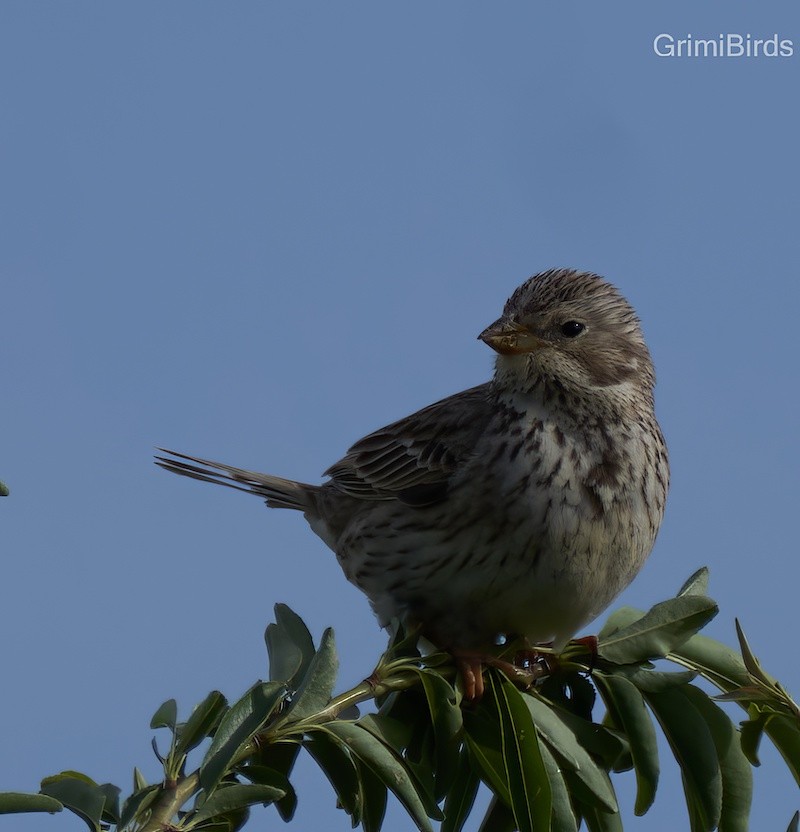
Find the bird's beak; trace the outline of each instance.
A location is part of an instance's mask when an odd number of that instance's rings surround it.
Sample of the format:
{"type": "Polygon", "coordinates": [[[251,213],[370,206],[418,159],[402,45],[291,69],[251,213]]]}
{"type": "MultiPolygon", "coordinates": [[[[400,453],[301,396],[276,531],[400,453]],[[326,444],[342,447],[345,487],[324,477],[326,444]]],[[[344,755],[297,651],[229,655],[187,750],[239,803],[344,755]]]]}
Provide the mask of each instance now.
{"type": "Polygon", "coordinates": [[[502,316],[477,337],[497,352],[503,355],[514,355],[532,352],[542,345],[543,341],[535,335],[528,329],[517,322],[502,316]]]}

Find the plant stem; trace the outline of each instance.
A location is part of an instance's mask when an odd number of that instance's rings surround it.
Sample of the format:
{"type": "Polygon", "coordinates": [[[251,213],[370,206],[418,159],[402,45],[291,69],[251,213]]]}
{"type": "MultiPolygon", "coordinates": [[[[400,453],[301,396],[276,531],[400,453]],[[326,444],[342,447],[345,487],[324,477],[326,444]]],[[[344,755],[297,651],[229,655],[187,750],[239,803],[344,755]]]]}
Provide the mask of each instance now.
{"type": "MultiPolygon", "coordinates": [[[[405,689],[420,683],[419,674],[407,670],[381,681],[365,680],[351,689],[336,696],[320,711],[295,722],[284,723],[276,727],[274,733],[268,729],[259,735],[271,743],[290,736],[304,733],[304,728],[335,720],[345,710],[362,702],[372,700],[391,691],[405,689]]],[[[162,786],[162,792],[150,809],[152,815],[139,832],[164,832],[173,828],[172,820],[184,804],[200,789],[199,769],[179,780],[176,785],[162,786]]],[[[231,762],[231,769],[240,764],[258,752],[261,743],[255,738],[241,748],[231,762]]]]}
{"type": "Polygon", "coordinates": [[[199,769],[178,781],[176,785],[168,787],[162,785],[162,793],[152,806],[150,818],[145,825],[141,828],[140,832],[161,832],[172,828],[171,821],[183,805],[197,790],[199,786],[199,769]]]}

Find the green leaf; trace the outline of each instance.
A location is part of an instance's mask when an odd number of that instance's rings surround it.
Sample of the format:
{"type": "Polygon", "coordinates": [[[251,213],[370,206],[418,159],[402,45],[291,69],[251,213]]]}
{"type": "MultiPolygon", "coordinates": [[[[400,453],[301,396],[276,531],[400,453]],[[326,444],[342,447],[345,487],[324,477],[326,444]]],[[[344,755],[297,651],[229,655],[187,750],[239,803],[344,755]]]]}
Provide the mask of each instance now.
{"type": "Polygon", "coordinates": [[[385,816],[387,803],[387,786],[379,776],[366,764],[356,761],[355,765],[358,773],[359,791],[359,802],[361,809],[361,824],[364,832],[379,832],[385,816]]]}
{"type": "Polygon", "coordinates": [[[497,710],[501,732],[501,748],[511,807],[519,832],[532,832],[536,829],[547,829],[550,821],[552,798],[549,780],[542,758],[536,730],[526,698],[503,676],[491,671],[488,675],[488,692],[494,699],[497,710]]]}
{"type": "Polygon", "coordinates": [[[771,714],[765,722],[765,731],[779,751],[796,782],[800,785],[800,729],[795,720],[783,714],[771,714]]]}
{"type": "Polygon", "coordinates": [[[581,805],[581,808],[586,825],[589,832],[623,832],[622,821],[619,812],[611,813],[605,812],[597,807],[581,805]]]}
{"type": "Polygon", "coordinates": [[[237,772],[248,779],[253,784],[269,786],[283,793],[283,796],[274,802],[282,819],[286,822],[291,821],[297,806],[297,797],[294,789],[285,774],[270,767],[256,764],[242,766],[237,768],[237,772]],[[284,805],[284,810],[279,809],[282,801],[287,801],[284,805]]]}
{"type": "Polygon", "coordinates": [[[147,787],[148,783],[141,772],[138,767],[134,767],[133,776],[133,788],[134,792],[138,791],[147,787]]]}
{"type": "Polygon", "coordinates": [[[537,683],[536,690],[541,696],[563,709],[588,722],[592,721],[592,712],[596,698],[595,688],[589,680],[581,673],[559,669],[559,672],[546,677],[541,683],[537,683]]]}
{"type": "Polygon", "coordinates": [[[459,757],[456,771],[445,800],[443,809],[445,817],[441,825],[440,832],[461,832],[472,809],[480,782],[470,763],[469,753],[466,747],[462,747],[459,757]]]}
{"type": "MultiPolygon", "coordinates": [[[[669,655],[670,659],[697,670],[707,679],[726,694],[746,688],[752,684],[751,677],[743,659],[732,649],[710,638],[700,635],[695,635],[669,655]]],[[[743,723],[741,741],[744,752],[753,765],[758,765],[757,750],[762,727],[781,754],[796,781],[800,786],[800,727],[793,718],[780,718],[777,714],[766,714],[760,717],[757,710],[750,721],[743,723]]],[[[772,680],[761,668],[742,633],[742,650],[747,654],[746,659],[752,669],[757,670],[769,684],[772,680]]],[[[739,705],[749,710],[754,707],[755,696],[752,700],[737,700],[739,705]]]]}
{"type": "Polygon", "coordinates": [[[162,704],[156,711],[151,719],[150,726],[151,729],[166,727],[174,730],[177,722],[177,704],[175,699],[169,699],[162,704]]]}
{"type": "Polygon", "coordinates": [[[6,484],[4,482],[0,481],[0,496],[9,496],[10,492],[10,490],[6,484]]]}
{"type": "MultiPolygon", "coordinates": [[[[561,761],[575,774],[577,779],[588,789],[595,801],[607,811],[613,812],[618,810],[616,799],[607,777],[576,737],[574,733],[564,720],[561,714],[534,694],[521,696],[542,738],[561,761]]],[[[591,726],[590,730],[597,732],[599,726],[591,726]]]]}
{"type": "Polygon", "coordinates": [[[606,727],[575,716],[570,712],[558,707],[552,707],[555,713],[575,735],[578,745],[591,755],[606,770],[613,768],[622,757],[629,756],[629,749],[627,741],[623,735],[606,727]]]}
{"type": "Polygon", "coordinates": [[[227,699],[218,691],[212,691],[194,709],[188,720],[177,728],[176,756],[181,757],[202,743],[205,738],[211,735],[219,724],[227,708],[227,699]]]}
{"type": "Polygon", "coordinates": [[[32,794],[12,792],[0,793],[0,814],[39,812],[57,813],[64,808],[60,801],[52,797],[42,794],[32,794]]]}
{"type": "Polygon", "coordinates": [[[716,615],[718,608],[714,601],[704,596],[686,595],[658,603],[641,618],[601,639],[598,646],[599,655],[604,659],[619,664],[633,664],[646,659],[663,657],[682,644],[699,629],[716,615]]]}
{"type": "Polygon", "coordinates": [[[435,755],[435,797],[440,800],[447,795],[455,778],[459,763],[459,738],[463,725],[463,719],[461,710],[457,703],[456,692],[448,682],[437,674],[423,669],[419,674],[422,682],[427,701],[434,733],[435,755]]]}
{"type": "Polygon", "coordinates": [[[225,784],[216,789],[214,793],[208,797],[199,809],[190,815],[189,821],[184,821],[182,827],[188,830],[196,828],[201,824],[218,816],[224,815],[230,812],[235,812],[255,804],[266,804],[271,803],[283,796],[284,792],[280,789],[264,785],[225,784]]]}
{"type": "Polygon", "coordinates": [[[753,782],[752,769],[741,748],[738,732],[726,714],[698,687],[688,686],[681,692],[693,705],[704,720],[709,729],[716,748],[720,769],[722,785],[722,802],[719,826],[720,832],[747,832],[749,825],[748,820],[752,802],[753,782]]]}
{"type": "Polygon", "coordinates": [[[552,805],[551,832],[577,832],[577,820],[572,805],[569,792],[562,770],[545,742],[540,747],[542,758],[547,774],[550,785],[552,798],[552,805]]]}
{"type": "Polygon", "coordinates": [[[685,694],[685,689],[675,688],[658,693],[644,692],[645,698],[658,720],[681,769],[692,831],[709,832],[717,827],[720,817],[722,798],[722,781],[716,748],[711,732],[705,720],[685,694]]]}
{"type": "Polygon", "coordinates": [[[297,807],[297,796],[288,779],[293,767],[301,746],[296,742],[270,742],[260,747],[253,764],[273,771],[283,778],[283,782],[267,782],[263,784],[284,788],[286,792],[285,796],[276,801],[275,806],[281,818],[286,822],[292,819],[297,807]]]}
{"type": "Polygon", "coordinates": [[[622,606],[611,613],[598,634],[598,643],[602,642],[610,636],[623,629],[626,628],[636,621],[644,617],[645,613],[644,611],[628,606],[622,606]]]}
{"type": "Polygon", "coordinates": [[[752,719],[742,722],[740,728],[740,743],[744,754],[753,767],[760,767],[760,761],[758,757],[758,751],[767,719],[767,715],[759,711],[752,719]]]}
{"type": "Polygon", "coordinates": [[[89,778],[74,772],[65,772],[44,779],[41,784],[41,793],[58,801],[82,819],[93,832],[100,832],[100,823],[106,800],[106,796],[103,790],[89,778]]]}
{"type": "Polygon", "coordinates": [[[127,798],[123,805],[118,825],[118,830],[126,829],[132,822],[135,818],[139,821],[138,825],[142,825],[144,821],[144,816],[154,801],[158,798],[161,793],[161,787],[157,784],[153,784],[145,787],[135,792],[127,798]]]}
{"type": "Polygon", "coordinates": [[[200,768],[200,782],[204,790],[210,795],[230,767],[237,754],[265,724],[285,696],[286,689],[284,684],[277,682],[257,683],[248,690],[242,698],[232,705],[220,722],[200,768]]]}
{"type": "Polygon", "coordinates": [[[315,652],[313,640],[303,620],[285,604],[276,604],[274,609],[276,622],[266,627],[265,638],[270,664],[270,680],[284,682],[290,687],[296,687],[303,678],[315,652]]]}
{"type": "Polygon", "coordinates": [[[428,832],[432,829],[428,820],[428,815],[438,820],[443,818],[436,804],[432,803],[426,794],[417,792],[413,777],[399,758],[382,742],[368,731],[357,724],[345,722],[334,722],[326,725],[326,729],[346,745],[355,758],[371,769],[374,774],[395,794],[411,816],[418,828],[424,832],[428,832]]]}
{"type": "Polygon", "coordinates": [[[797,832],[800,828],[800,810],[793,815],[793,816],[787,829],[787,832],[797,832]]]}
{"type": "Polygon", "coordinates": [[[304,677],[290,706],[287,710],[287,717],[293,722],[313,715],[326,706],[331,698],[338,670],[338,661],[333,632],[329,627],[323,634],[319,649],[308,664],[304,677]]]}
{"type": "Polygon", "coordinates": [[[677,597],[688,595],[695,595],[706,596],[707,594],[709,579],[709,568],[704,566],[699,569],[686,580],[677,594],[677,597]]]}
{"type": "Polygon", "coordinates": [[[773,687],[776,681],[775,679],[764,672],[758,660],[753,653],[737,618],[735,624],[737,635],[740,645],[743,660],[746,668],[751,677],[763,683],[769,687],[773,687]]]}
{"type": "Polygon", "coordinates": [[[514,816],[511,810],[495,795],[492,799],[479,829],[479,832],[513,832],[516,828],[514,816]]]}
{"type": "Polygon", "coordinates": [[[303,745],[322,770],[332,785],[342,808],[352,817],[354,827],[360,822],[360,809],[358,769],[346,747],[335,735],[327,733],[323,728],[309,733],[303,745]]]}
{"type": "Polygon", "coordinates": [[[637,668],[631,672],[619,672],[618,676],[624,676],[640,690],[657,693],[676,687],[686,686],[696,678],[697,673],[693,671],[666,672],[637,668]]]}
{"type": "Polygon", "coordinates": [[[672,649],[668,658],[697,671],[705,678],[723,691],[727,692],[750,684],[750,678],[739,654],[728,646],[701,634],[696,634],[678,647],[672,649]]]}
{"type": "Polygon", "coordinates": [[[105,796],[105,801],[103,811],[101,817],[101,821],[115,824],[119,821],[119,796],[121,792],[121,788],[109,783],[98,786],[105,796]]]}
{"type": "Polygon", "coordinates": [[[654,801],[659,777],[659,763],[656,732],[644,703],[642,695],[634,685],[623,676],[619,675],[596,673],[594,678],[605,703],[616,724],[623,730],[629,742],[637,783],[637,791],[634,811],[637,816],[645,814],[654,801]]]}
{"type": "Polygon", "coordinates": [[[464,716],[464,740],[474,767],[483,781],[500,800],[508,807],[511,803],[500,741],[499,717],[496,708],[488,704],[486,695],[474,711],[465,711],[464,716]]]}
{"type": "Polygon", "coordinates": [[[392,749],[396,754],[401,755],[412,739],[413,725],[408,723],[404,723],[394,718],[380,713],[375,714],[367,714],[358,721],[358,725],[371,733],[392,749]]]}

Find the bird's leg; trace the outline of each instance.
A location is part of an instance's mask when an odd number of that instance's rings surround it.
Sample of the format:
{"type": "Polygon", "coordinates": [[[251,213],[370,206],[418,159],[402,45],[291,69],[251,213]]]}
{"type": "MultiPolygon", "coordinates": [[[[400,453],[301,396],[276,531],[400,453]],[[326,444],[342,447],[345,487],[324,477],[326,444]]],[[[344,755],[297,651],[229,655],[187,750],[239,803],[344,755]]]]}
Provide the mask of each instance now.
{"type": "Polygon", "coordinates": [[[524,688],[530,687],[539,679],[550,674],[553,669],[549,659],[553,658],[535,650],[520,651],[515,657],[513,662],[488,653],[451,648],[450,652],[454,659],[463,684],[463,696],[466,701],[478,702],[486,691],[482,675],[484,667],[493,667],[499,669],[515,684],[524,688]],[[522,654],[527,658],[524,662],[519,659],[522,654]]]}
{"type": "Polygon", "coordinates": [[[596,663],[598,656],[598,640],[597,636],[591,635],[575,639],[570,642],[565,652],[574,652],[569,649],[574,645],[578,647],[578,654],[588,653],[589,660],[587,670],[587,675],[591,675],[596,663]]]}

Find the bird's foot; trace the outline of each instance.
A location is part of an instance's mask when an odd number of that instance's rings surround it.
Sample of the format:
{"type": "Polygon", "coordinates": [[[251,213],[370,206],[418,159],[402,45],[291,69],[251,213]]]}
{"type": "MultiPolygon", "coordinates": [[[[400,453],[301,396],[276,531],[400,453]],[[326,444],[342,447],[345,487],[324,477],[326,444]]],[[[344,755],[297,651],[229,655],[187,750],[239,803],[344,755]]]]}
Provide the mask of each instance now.
{"type": "Polygon", "coordinates": [[[485,654],[472,651],[458,650],[452,650],[451,654],[455,662],[462,684],[464,701],[475,702],[481,699],[485,690],[483,675],[483,670],[488,658],[485,654]]]}
{"type": "Polygon", "coordinates": [[[464,701],[478,702],[486,691],[482,673],[485,667],[494,667],[502,672],[516,685],[524,689],[530,688],[539,680],[551,674],[554,668],[553,656],[533,649],[517,652],[512,662],[494,655],[475,651],[457,650],[450,651],[455,661],[462,684],[464,701]]]}

